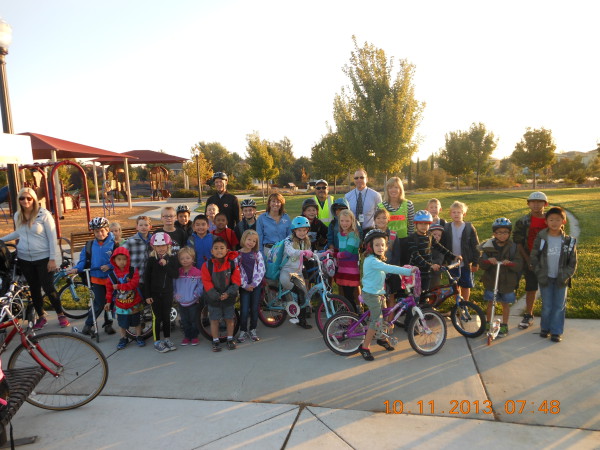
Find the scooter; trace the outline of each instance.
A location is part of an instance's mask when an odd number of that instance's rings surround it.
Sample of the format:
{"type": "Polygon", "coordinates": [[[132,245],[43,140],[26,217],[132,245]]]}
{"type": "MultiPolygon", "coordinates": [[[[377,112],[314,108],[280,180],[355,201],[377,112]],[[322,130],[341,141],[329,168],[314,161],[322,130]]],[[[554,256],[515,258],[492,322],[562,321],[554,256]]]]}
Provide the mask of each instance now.
{"type": "Polygon", "coordinates": [[[491,345],[492,341],[496,339],[500,331],[501,323],[501,318],[495,318],[495,310],[497,302],[499,278],[501,266],[513,266],[515,263],[505,263],[498,261],[496,265],[496,272],[493,293],[492,306],[490,319],[489,323],[490,323],[489,331],[487,333],[487,346],[491,345]]]}

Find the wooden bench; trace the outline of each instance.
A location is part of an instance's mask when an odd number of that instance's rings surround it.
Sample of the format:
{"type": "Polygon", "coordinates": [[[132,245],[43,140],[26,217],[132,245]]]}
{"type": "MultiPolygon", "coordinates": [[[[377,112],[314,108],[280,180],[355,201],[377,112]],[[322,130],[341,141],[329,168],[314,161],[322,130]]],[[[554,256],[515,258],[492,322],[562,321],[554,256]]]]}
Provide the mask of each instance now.
{"type": "MultiPolygon", "coordinates": [[[[71,238],[69,239],[62,237],[59,240],[59,245],[63,261],[67,258],[73,259],[73,255],[83,249],[86,242],[94,238],[94,232],[88,231],[84,232],[71,233],[71,238]]],[[[126,239],[138,233],[135,227],[131,227],[129,228],[122,228],[122,238],[126,239]]],[[[155,232],[163,226],[153,225],[151,228],[151,232],[155,232]]]]}
{"type": "MultiPolygon", "coordinates": [[[[10,422],[12,418],[38,384],[46,372],[40,366],[3,370],[9,386],[9,393],[8,404],[0,410],[0,445],[4,445],[7,440],[6,427],[10,422]]],[[[15,445],[21,445],[35,442],[36,436],[19,442],[15,441],[15,445]]]]}

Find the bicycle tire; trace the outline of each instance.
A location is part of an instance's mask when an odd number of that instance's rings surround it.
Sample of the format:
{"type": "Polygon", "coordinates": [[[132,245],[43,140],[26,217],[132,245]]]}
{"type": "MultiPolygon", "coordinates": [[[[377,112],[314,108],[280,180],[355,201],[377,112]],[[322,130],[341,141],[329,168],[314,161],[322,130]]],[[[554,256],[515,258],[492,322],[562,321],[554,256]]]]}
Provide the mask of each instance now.
{"type": "Polygon", "coordinates": [[[326,323],[322,334],[326,345],[330,350],[339,355],[344,356],[349,356],[357,353],[367,331],[368,326],[366,322],[359,322],[360,316],[354,313],[348,313],[342,312],[331,317],[326,323]],[[351,337],[347,335],[348,328],[356,324],[357,325],[351,337]]]}
{"type": "MultiPolygon", "coordinates": [[[[140,319],[141,328],[142,326],[140,337],[145,340],[153,335],[153,321],[152,310],[151,305],[145,304],[144,308],[141,312],[140,319]]],[[[137,337],[134,326],[126,330],[127,337],[131,340],[135,340],[137,337]]]]}
{"type": "MultiPolygon", "coordinates": [[[[53,359],[60,363],[61,368],[56,368],[59,375],[55,377],[47,372],[26,401],[35,406],[50,410],[68,410],[77,408],[88,403],[98,396],[103,389],[107,381],[109,370],[107,361],[101,350],[89,340],[76,334],[61,332],[49,332],[36,335],[29,335],[29,341],[37,348],[41,348],[53,359]]],[[[24,344],[19,344],[11,355],[8,364],[9,369],[29,367],[36,364],[24,344]]],[[[40,353],[36,352],[45,364],[51,365],[40,353]]]]}
{"type": "Polygon", "coordinates": [[[432,309],[424,309],[422,312],[428,328],[430,332],[424,332],[420,316],[416,313],[411,320],[407,329],[408,333],[409,342],[412,348],[418,353],[425,356],[433,355],[439,351],[445,343],[447,336],[447,327],[444,317],[439,313],[432,309]]]}
{"type": "Polygon", "coordinates": [[[317,327],[322,334],[326,323],[326,322],[338,312],[354,312],[354,309],[350,302],[344,297],[336,294],[332,294],[328,296],[328,306],[332,312],[331,316],[327,318],[327,312],[324,303],[320,301],[315,314],[315,320],[317,327]]]}
{"type": "Polygon", "coordinates": [[[451,320],[454,327],[459,333],[466,337],[473,338],[481,336],[485,329],[486,317],[484,312],[480,306],[472,302],[463,300],[453,306],[451,310],[451,320]]]}
{"type": "MultiPolygon", "coordinates": [[[[208,315],[208,306],[204,304],[200,310],[199,317],[199,328],[200,332],[207,340],[212,341],[213,339],[211,331],[210,322],[208,315]]],[[[221,320],[219,324],[219,338],[220,342],[227,342],[227,332],[225,320],[221,320]]],[[[239,330],[240,322],[240,318],[238,309],[236,308],[234,311],[234,331],[233,336],[236,336],[239,330]]]]}
{"type": "Polygon", "coordinates": [[[280,326],[284,323],[287,316],[287,312],[283,309],[276,309],[269,306],[268,295],[266,291],[271,288],[265,287],[262,291],[260,300],[259,304],[259,308],[258,315],[261,322],[267,327],[272,328],[276,328],[280,326]]]}
{"type": "Polygon", "coordinates": [[[74,282],[73,285],[78,298],[74,298],[68,284],[63,286],[58,293],[59,298],[63,307],[64,314],[68,317],[74,319],[81,319],[88,316],[91,299],[93,302],[93,291],[85,284],[81,282],[74,282]]]}

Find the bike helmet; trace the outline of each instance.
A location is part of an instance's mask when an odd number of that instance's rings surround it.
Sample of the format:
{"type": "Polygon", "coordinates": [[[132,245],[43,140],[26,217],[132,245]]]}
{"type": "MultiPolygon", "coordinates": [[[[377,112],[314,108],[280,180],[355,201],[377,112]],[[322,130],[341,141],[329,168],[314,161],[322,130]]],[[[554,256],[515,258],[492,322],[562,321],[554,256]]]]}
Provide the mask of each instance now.
{"type": "Polygon", "coordinates": [[[169,234],[168,234],[164,232],[158,232],[151,236],[150,243],[152,246],[163,245],[172,245],[172,240],[169,234]]]}
{"type": "Polygon", "coordinates": [[[373,229],[367,233],[364,239],[364,246],[366,247],[376,238],[385,238],[387,242],[388,237],[386,233],[383,231],[377,229],[373,229]]]}
{"type": "Polygon", "coordinates": [[[292,220],[291,229],[292,230],[294,230],[300,228],[310,228],[310,224],[308,219],[306,217],[302,216],[297,216],[292,220]]]}
{"type": "Polygon", "coordinates": [[[315,207],[318,211],[318,206],[316,201],[312,198],[308,198],[304,200],[302,204],[302,213],[309,207],[315,207]]]}
{"type": "Polygon", "coordinates": [[[189,207],[186,205],[182,204],[182,205],[177,206],[176,210],[176,214],[182,213],[185,212],[189,213],[191,212],[189,207]]]}
{"type": "Polygon", "coordinates": [[[215,172],[212,178],[214,179],[212,180],[221,179],[225,181],[228,181],[228,177],[226,173],[224,172],[222,172],[218,171],[220,172],[215,172]]]}
{"type": "Polygon", "coordinates": [[[440,224],[434,224],[429,227],[429,232],[437,230],[444,231],[444,226],[440,224]]]}
{"type": "Polygon", "coordinates": [[[415,213],[414,218],[414,222],[416,223],[420,222],[421,223],[432,223],[433,219],[431,215],[428,211],[424,210],[420,210],[415,213]]]}
{"type": "Polygon", "coordinates": [[[89,229],[93,230],[110,227],[109,226],[109,220],[104,217],[94,217],[89,223],[89,229]]]}
{"type": "Polygon", "coordinates": [[[256,208],[257,206],[255,200],[251,199],[243,199],[240,205],[241,207],[242,208],[247,207],[251,207],[256,208]]]}
{"type": "Polygon", "coordinates": [[[492,231],[496,231],[499,228],[506,228],[510,230],[512,230],[512,224],[511,222],[508,218],[503,217],[495,219],[492,225],[492,231]]]}
{"type": "Polygon", "coordinates": [[[544,201],[546,205],[548,205],[548,201],[547,196],[542,192],[538,191],[530,194],[527,200],[528,202],[531,201],[535,201],[539,200],[540,201],[544,201]]]}

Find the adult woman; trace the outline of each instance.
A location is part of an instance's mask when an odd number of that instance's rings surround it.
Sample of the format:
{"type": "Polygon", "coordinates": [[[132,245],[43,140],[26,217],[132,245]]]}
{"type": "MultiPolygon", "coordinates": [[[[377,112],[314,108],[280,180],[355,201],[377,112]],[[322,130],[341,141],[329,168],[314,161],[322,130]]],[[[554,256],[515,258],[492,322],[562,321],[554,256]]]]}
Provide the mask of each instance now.
{"type": "Polygon", "coordinates": [[[387,210],[390,214],[390,220],[387,227],[392,231],[396,232],[396,237],[401,238],[405,237],[410,233],[414,232],[414,206],[412,202],[406,199],[402,181],[397,177],[392,177],[387,181],[383,201],[377,206],[387,210]]]}
{"type": "Polygon", "coordinates": [[[30,188],[22,188],[18,194],[19,207],[14,216],[16,230],[0,239],[4,241],[19,239],[17,246],[19,266],[29,285],[33,303],[38,319],[34,326],[35,331],[42,329],[47,322],[43,308],[43,301],[41,290],[43,288],[58,316],[60,327],[68,327],[70,323],[64,314],[60,300],[53,284],[53,273],[57,268],[56,262],[57,246],[54,219],[46,209],[40,207],[35,191],[30,188]]]}
{"type": "Polygon", "coordinates": [[[274,244],[284,239],[291,234],[291,219],[285,212],[285,199],[280,193],[273,193],[268,198],[266,212],[258,217],[256,230],[259,236],[259,246],[261,251],[266,255],[267,251],[274,244]]]}

